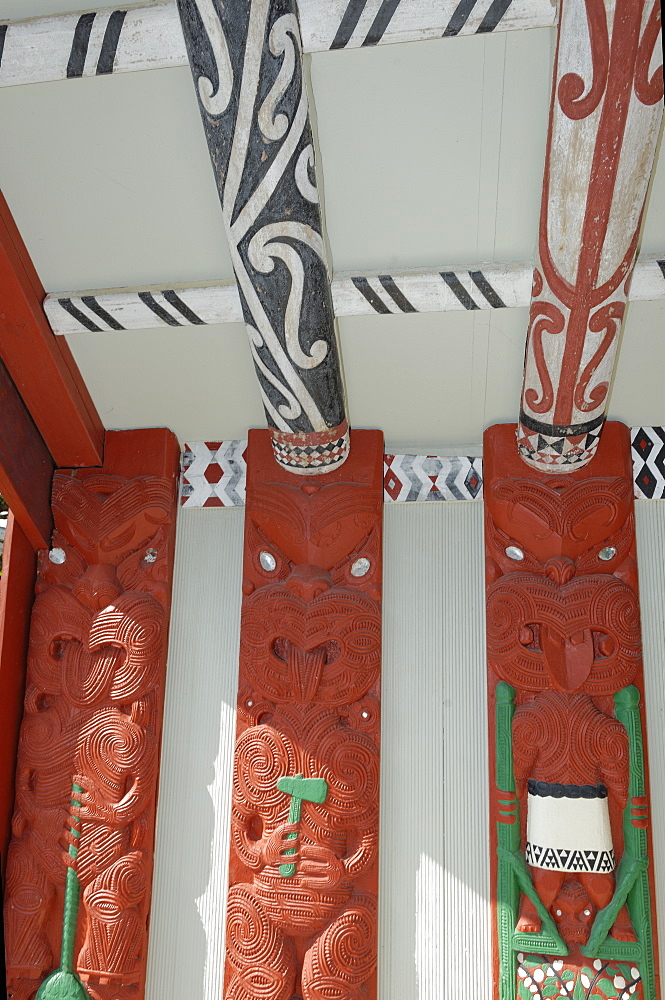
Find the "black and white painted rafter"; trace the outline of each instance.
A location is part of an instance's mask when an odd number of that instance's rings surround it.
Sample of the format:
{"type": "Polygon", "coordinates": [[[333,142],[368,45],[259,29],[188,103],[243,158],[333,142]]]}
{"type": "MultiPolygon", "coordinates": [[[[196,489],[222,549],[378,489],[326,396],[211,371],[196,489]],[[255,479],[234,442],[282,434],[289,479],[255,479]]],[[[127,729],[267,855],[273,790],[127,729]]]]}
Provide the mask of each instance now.
{"type": "Polygon", "coordinates": [[[0,26],[0,87],[94,76],[103,76],[118,72],[164,68],[186,65],[186,52],[175,4],[170,1],[150,6],[126,6],[83,13],[71,13],[11,22],[0,26]]]}
{"type": "MultiPolygon", "coordinates": [[[[393,315],[402,313],[527,307],[530,300],[532,267],[526,264],[481,263],[475,266],[392,272],[375,271],[362,275],[341,273],[334,276],[331,287],[335,316],[340,317],[362,315],[393,315]]],[[[85,292],[72,292],[48,295],[43,305],[54,333],[63,335],[124,329],[128,330],[241,322],[243,318],[240,300],[235,283],[203,283],[195,285],[157,286],[85,292]]],[[[630,301],[665,300],[665,253],[639,258],[634,272],[630,293],[630,301]]]]}
{"type": "Polygon", "coordinates": [[[314,149],[303,64],[296,0],[177,0],[181,21],[229,244],[229,248],[256,373],[278,463],[302,476],[324,473],[341,465],[349,453],[349,434],[314,163],[314,149]]]}
{"type": "MultiPolygon", "coordinates": [[[[64,14],[0,24],[0,86],[5,86],[187,65],[188,59],[175,0],[149,4],[119,6],[116,10],[64,14]]],[[[549,0],[440,0],[436,4],[428,0],[300,0],[298,6],[304,52],[346,48],[370,47],[374,45],[551,25],[556,22],[556,5],[549,0]]]]}

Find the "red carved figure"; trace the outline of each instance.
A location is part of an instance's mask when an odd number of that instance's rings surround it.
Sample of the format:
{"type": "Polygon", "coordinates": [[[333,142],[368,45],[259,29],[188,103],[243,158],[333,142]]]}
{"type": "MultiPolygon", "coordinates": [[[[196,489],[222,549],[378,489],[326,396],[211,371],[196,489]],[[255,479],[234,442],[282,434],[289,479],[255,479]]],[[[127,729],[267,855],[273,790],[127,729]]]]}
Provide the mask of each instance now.
{"type": "Polygon", "coordinates": [[[342,469],[314,483],[279,471],[271,456],[267,432],[250,432],[237,736],[234,767],[231,878],[227,922],[226,1000],[290,1000],[295,994],[306,1000],[372,1000],[375,996],[379,754],[380,587],[381,583],[382,440],[379,432],[354,432],[351,455],[342,469]]]}
{"type": "Polygon", "coordinates": [[[636,833],[646,828],[645,770],[638,705],[642,686],[641,645],[636,568],[629,436],[624,426],[610,422],[589,472],[577,470],[563,484],[535,470],[529,473],[514,450],[514,427],[502,424],[486,432],[485,465],[487,588],[487,636],[492,733],[498,789],[492,831],[499,866],[494,875],[500,910],[497,921],[501,999],[514,995],[515,966],[507,965],[519,950],[517,988],[543,1000],[565,971],[564,995],[580,983],[585,997],[601,966],[605,982],[628,983],[621,961],[632,961],[631,995],[646,982],[646,996],[654,997],[655,970],[646,835],[636,833]],[[502,831],[520,816],[514,837],[502,831]],[[510,726],[501,713],[510,700],[510,726]],[[619,718],[617,706],[635,706],[619,718]],[[530,878],[518,873],[525,861],[530,878]]]}
{"type": "MultiPolygon", "coordinates": [[[[73,967],[93,1000],[133,1000],[141,995],[145,971],[168,604],[175,507],[175,452],[172,447],[164,474],[130,479],[95,470],[55,475],[53,491],[54,532],[52,553],[42,552],[31,629],[24,717],[21,728],[12,841],[8,857],[5,920],[9,994],[30,999],[43,979],[58,966],[63,928],[63,896],[67,866],[74,868],[81,889],[73,967]],[[78,821],[74,824],[70,815],[73,784],[79,789],[78,821]],[[71,842],[78,848],[75,858],[66,851],[71,842]]],[[[111,442],[107,462],[112,471],[121,466],[122,441],[111,442]]]]}

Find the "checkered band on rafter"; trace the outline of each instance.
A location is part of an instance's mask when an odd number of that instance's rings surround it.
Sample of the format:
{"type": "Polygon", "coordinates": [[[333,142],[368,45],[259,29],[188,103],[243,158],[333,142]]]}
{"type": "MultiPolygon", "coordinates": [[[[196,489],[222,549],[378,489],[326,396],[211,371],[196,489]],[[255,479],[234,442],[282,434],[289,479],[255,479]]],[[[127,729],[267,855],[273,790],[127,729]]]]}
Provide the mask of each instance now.
{"type": "Polygon", "coordinates": [[[480,499],[482,495],[482,459],[475,457],[449,457],[414,455],[384,455],[384,501],[389,502],[437,501],[448,500],[471,500],[480,499]]]}
{"type": "Polygon", "coordinates": [[[530,463],[541,466],[566,468],[572,466],[580,467],[585,465],[594,457],[602,429],[602,425],[580,435],[570,436],[554,436],[544,435],[538,432],[528,432],[519,425],[517,445],[520,455],[530,463]]]}
{"type": "Polygon", "coordinates": [[[186,507],[241,506],[245,505],[246,462],[245,455],[247,440],[230,440],[232,441],[186,443],[184,447],[181,483],[181,506],[186,507]]]}
{"type": "Polygon", "coordinates": [[[632,429],[631,433],[633,464],[634,492],[635,497],[639,499],[665,499],[665,427],[640,427],[632,429]]]}
{"type": "Polygon", "coordinates": [[[272,436],[271,441],[275,458],[282,467],[296,474],[305,475],[317,474],[342,464],[349,455],[349,434],[348,429],[345,433],[331,441],[323,443],[292,443],[284,440],[278,441],[272,436]]]}

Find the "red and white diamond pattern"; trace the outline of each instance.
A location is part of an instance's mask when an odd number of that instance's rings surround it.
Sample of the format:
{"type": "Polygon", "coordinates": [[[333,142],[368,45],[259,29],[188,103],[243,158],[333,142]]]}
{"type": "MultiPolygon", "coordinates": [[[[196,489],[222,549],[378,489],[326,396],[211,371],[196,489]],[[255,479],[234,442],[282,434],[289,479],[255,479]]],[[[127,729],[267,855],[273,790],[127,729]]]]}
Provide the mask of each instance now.
{"type": "MultiPolygon", "coordinates": [[[[450,457],[415,455],[388,455],[384,455],[384,498],[386,502],[404,502],[462,500],[478,500],[482,498],[482,459],[478,457],[450,457]]],[[[181,506],[186,507],[241,506],[245,504],[246,440],[235,441],[197,442],[184,444],[181,489],[181,506]]],[[[665,499],[665,427],[639,427],[631,430],[633,458],[634,492],[637,499],[665,499]]]]}
{"type": "Polygon", "coordinates": [[[633,464],[634,494],[637,499],[665,499],[665,427],[641,427],[632,429],[631,433],[633,464]]]}
{"type": "Polygon", "coordinates": [[[415,455],[384,455],[384,501],[389,502],[406,502],[480,499],[482,495],[482,459],[477,457],[450,457],[415,455]]]}
{"type": "Polygon", "coordinates": [[[181,506],[186,507],[243,506],[245,502],[246,474],[246,439],[216,442],[201,442],[185,443],[183,458],[181,484],[181,506]]]}

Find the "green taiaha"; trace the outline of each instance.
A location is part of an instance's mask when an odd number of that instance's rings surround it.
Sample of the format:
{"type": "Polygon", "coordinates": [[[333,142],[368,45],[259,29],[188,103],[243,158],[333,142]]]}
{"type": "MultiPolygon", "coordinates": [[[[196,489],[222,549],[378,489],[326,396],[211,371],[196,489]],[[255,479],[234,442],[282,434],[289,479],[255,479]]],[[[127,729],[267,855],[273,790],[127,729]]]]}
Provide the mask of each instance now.
{"type": "MultiPolygon", "coordinates": [[[[74,868],[67,866],[63,913],[60,967],[49,975],[39,987],[35,1000],[91,1000],[74,968],[74,947],[76,934],[80,896],[80,884],[74,868]]],[[[84,789],[74,783],[72,787],[71,812],[71,822],[70,832],[75,839],[80,838],[80,832],[77,828],[79,817],[77,813],[82,803],[75,796],[80,795],[84,789]]],[[[68,852],[72,860],[76,860],[78,853],[78,845],[71,843],[68,852]]]]}

